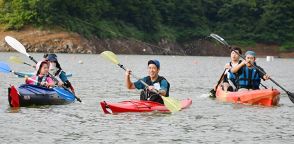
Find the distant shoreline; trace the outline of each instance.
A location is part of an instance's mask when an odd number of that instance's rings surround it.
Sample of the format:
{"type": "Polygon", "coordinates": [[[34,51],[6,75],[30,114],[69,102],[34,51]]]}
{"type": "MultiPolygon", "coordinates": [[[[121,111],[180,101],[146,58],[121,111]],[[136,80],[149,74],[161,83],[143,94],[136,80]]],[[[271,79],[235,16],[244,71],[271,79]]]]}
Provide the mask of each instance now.
{"type": "MultiPolygon", "coordinates": [[[[229,51],[217,44],[217,46],[209,41],[205,40],[197,40],[189,42],[183,43],[169,42],[165,40],[162,40],[156,44],[151,44],[143,42],[138,40],[128,39],[87,39],[76,33],[68,32],[57,30],[41,30],[33,28],[26,28],[19,31],[0,31],[0,52],[10,52],[14,50],[5,43],[4,38],[7,35],[12,36],[19,40],[26,48],[28,52],[51,53],[66,53],[89,54],[97,54],[103,52],[101,51],[110,50],[118,54],[125,54],[148,55],[178,55],[201,56],[229,56],[229,51]]],[[[285,52],[279,51],[278,45],[272,45],[258,44],[254,47],[250,48],[242,48],[244,51],[248,49],[256,51],[257,55],[260,57],[272,56],[276,57],[289,58],[294,58],[294,52],[285,52]]]]}

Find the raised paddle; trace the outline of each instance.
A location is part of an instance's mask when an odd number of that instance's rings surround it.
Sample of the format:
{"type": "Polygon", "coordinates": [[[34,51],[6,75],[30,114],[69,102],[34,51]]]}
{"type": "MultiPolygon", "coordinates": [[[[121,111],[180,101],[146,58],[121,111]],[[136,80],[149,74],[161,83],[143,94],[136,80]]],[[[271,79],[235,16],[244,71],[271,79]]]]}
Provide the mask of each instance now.
{"type": "Polygon", "coordinates": [[[215,88],[211,89],[210,92],[209,97],[214,98],[216,98],[216,91],[218,86],[221,82],[221,81],[223,78],[227,69],[224,69],[224,70],[219,80],[218,81],[218,82],[215,88]]]}
{"type": "Polygon", "coordinates": [[[29,66],[33,68],[34,68],[36,67],[32,65],[23,61],[21,58],[13,56],[11,56],[10,58],[9,56],[9,61],[17,64],[24,64],[29,66]]]}
{"type": "MultiPolygon", "coordinates": [[[[21,53],[25,55],[30,58],[33,62],[37,64],[37,61],[31,56],[27,53],[25,48],[19,41],[14,38],[10,36],[6,36],[5,39],[5,40],[8,44],[9,45],[16,50],[21,53]]],[[[58,80],[55,76],[50,73],[49,72],[49,76],[56,82],[58,82],[58,80]]],[[[80,102],[82,102],[80,98],[75,95],[74,95],[76,99],[80,102]]]]}
{"type": "MultiPolygon", "coordinates": [[[[214,38],[216,40],[232,50],[237,54],[243,59],[246,60],[245,57],[240,54],[234,50],[232,49],[231,48],[228,44],[223,38],[216,34],[212,34],[214,33],[210,34],[210,37],[214,38]]],[[[270,77],[269,80],[270,80],[284,91],[285,91],[292,103],[294,103],[294,94],[288,91],[274,80],[270,77]]],[[[265,72],[255,65],[253,64],[251,64],[251,65],[263,74],[267,74],[265,72]]]]}
{"type": "MultiPolygon", "coordinates": [[[[164,102],[164,104],[166,107],[170,112],[176,112],[181,110],[181,105],[179,101],[175,99],[169,98],[171,97],[166,97],[159,94],[158,91],[153,91],[156,93],[160,95],[164,102]]],[[[121,64],[120,63],[117,57],[113,52],[109,51],[105,51],[101,53],[102,57],[108,60],[117,65],[121,68],[126,71],[126,68],[121,64]]],[[[147,87],[148,86],[150,86],[138,77],[131,73],[132,76],[138,80],[147,87]]]]}

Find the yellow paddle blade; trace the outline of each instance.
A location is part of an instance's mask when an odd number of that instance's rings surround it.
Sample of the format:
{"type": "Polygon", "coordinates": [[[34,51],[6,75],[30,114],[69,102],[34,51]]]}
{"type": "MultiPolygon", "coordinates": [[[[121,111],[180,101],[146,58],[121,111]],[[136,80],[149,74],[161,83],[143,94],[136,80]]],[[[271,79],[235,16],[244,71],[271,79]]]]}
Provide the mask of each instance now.
{"type": "Polygon", "coordinates": [[[164,102],[165,107],[171,112],[173,113],[174,112],[180,111],[181,109],[181,105],[180,101],[177,100],[169,97],[162,96],[162,98],[164,102]]]}
{"type": "Polygon", "coordinates": [[[9,56],[9,61],[19,64],[22,64],[23,62],[19,57],[11,56],[10,58],[9,56]]]}
{"type": "Polygon", "coordinates": [[[119,64],[119,61],[117,57],[113,52],[109,51],[105,51],[101,53],[102,57],[110,61],[115,64],[119,64]]]}

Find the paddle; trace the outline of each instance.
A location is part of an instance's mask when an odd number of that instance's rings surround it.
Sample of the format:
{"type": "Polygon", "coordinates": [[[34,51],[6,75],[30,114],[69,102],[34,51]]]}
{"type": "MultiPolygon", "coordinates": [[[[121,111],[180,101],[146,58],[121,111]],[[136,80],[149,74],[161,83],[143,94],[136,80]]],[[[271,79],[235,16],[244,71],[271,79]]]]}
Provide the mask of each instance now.
{"type": "Polygon", "coordinates": [[[1,62],[0,63],[0,72],[5,73],[12,73],[18,76],[24,77],[26,76],[21,73],[16,72],[12,70],[11,69],[7,63],[1,62]]]}
{"type": "MultiPolygon", "coordinates": [[[[232,50],[237,54],[243,59],[246,60],[244,56],[240,55],[238,52],[232,49],[231,48],[225,40],[221,37],[216,34],[212,34],[214,33],[210,34],[210,38],[211,37],[215,39],[219,42],[221,43],[232,50]]],[[[288,91],[274,80],[270,77],[269,80],[270,80],[276,85],[282,89],[284,91],[285,91],[292,103],[294,103],[294,94],[288,91]]],[[[251,64],[252,66],[263,74],[267,74],[265,72],[255,65],[253,64],[251,64]]]]}
{"type": "Polygon", "coordinates": [[[13,62],[17,64],[24,64],[34,68],[36,67],[32,65],[23,61],[21,58],[13,56],[11,56],[10,58],[9,56],[9,61],[13,62]]]}
{"type": "MultiPolygon", "coordinates": [[[[19,41],[14,38],[10,36],[6,36],[5,39],[5,40],[8,44],[9,45],[16,50],[21,53],[25,55],[31,59],[31,60],[37,64],[37,61],[31,56],[27,53],[25,48],[19,41]]],[[[49,76],[56,82],[58,82],[58,80],[55,76],[50,73],[49,72],[49,76]]],[[[76,99],[80,102],[82,102],[80,98],[75,95],[74,95],[76,99]]]]}
{"type": "MultiPolygon", "coordinates": [[[[170,97],[166,97],[159,94],[158,91],[153,91],[156,93],[160,95],[164,102],[164,104],[169,111],[172,112],[176,112],[180,110],[181,110],[181,105],[179,101],[171,98],[170,97]]],[[[105,51],[101,53],[102,57],[108,60],[117,65],[121,68],[126,71],[126,68],[122,65],[120,63],[117,57],[113,52],[109,51],[105,51]]],[[[149,86],[148,84],[143,81],[138,77],[131,73],[132,76],[138,80],[147,87],[148,86],[149,86]]]]}
{"type": "Polygon", "coordinates": [[[216,98],[216,90],[218,86],[221,82],[221,81],[223,78],[227,69],[224,69],[224,70],[219,80],[218,81],[217,85],[216,86],[214,90],[214,88],[210,90],[210,92],[209,96],[212,98],[216,98]]]}
{"type": "MultiPolygon", "coordinates": [[[[12,73],[18,76],[21,76],[26,77],[26,76],[20,73],[16,72],[11,69],[7,63],[1,62],[0,63],[0,72],[5,73],[12,73]]],[[[27,78],[35,82],[40,83],[35,80],[31,78],[27,78]]]]}

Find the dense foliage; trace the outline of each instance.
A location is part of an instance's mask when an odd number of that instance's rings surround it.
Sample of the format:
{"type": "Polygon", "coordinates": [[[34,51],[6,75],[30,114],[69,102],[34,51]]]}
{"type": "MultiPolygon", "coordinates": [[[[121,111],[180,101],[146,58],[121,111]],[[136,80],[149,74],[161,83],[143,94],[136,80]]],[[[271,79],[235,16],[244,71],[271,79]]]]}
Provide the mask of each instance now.
{"type": "Polygon", "coordinates": [[[244,44],[265,43],[282,45],[286,49],[294,47],[294,0],[200,0],[0,0],[0,21],[6,29],[20,29],[26,25],[33,25],[39,27],[60,27],[80,33],[87,37],[113,38],[120,37],[131,37],[147,41],[157,41],[163,38],[173,41],[186,41],[203,37],[212,32],[218,33],[235,44],[244,44]]]}

